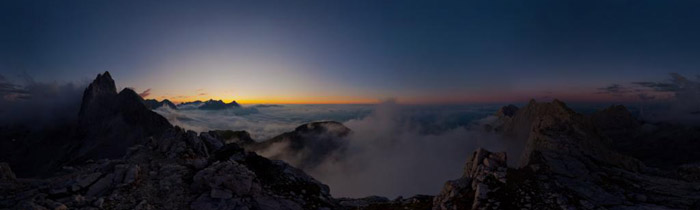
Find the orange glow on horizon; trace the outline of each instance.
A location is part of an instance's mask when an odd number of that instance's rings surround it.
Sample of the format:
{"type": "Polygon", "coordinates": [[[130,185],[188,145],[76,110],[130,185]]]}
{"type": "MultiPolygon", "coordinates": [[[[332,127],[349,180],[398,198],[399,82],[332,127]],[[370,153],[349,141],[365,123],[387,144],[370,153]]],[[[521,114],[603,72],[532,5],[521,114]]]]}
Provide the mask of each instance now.
{"type": "MultiPolygon", "coordinates": [[[[539,101],[550,101],[554,99],[558,99],[565,102],[632,102],[639,101],[638,96],[616,96],[605,94],[598,94],[587,91],[571,91],[567,92],[551,93],[547,94],[524,92],[502,92],[486,94],[470,94],[466,93],[459,96],[426,96],[406,97],[396,98],[395,102],[401,104],[468,104],[491,103],[509,103],[526,102],[532,99],[539,101]]],[[[165,96],[151,97],[158,100],[168,99],[176,104],[193,101],[221,100],[227,103],[235,101],[240,104],[377,104],[387,100],[373,98],[351,97],[324,97],[284,96],[254,97],[250,98],[244,97],[237,98],[227,97],[223,94],[224,97],[216,97],[219,95],[201,96],[183,96],[171,98],[165,96]]],[[[669,96],[662,94],[656,94],[656,98],[668,98],[669,96]]]]}
{"type": "MultiPolygon", "coordinates": [[[[295,99],[291,98],[272,98],[266,99],[262,98],[258,99],[244,99],[216,98],[210,98],[216,100],[221,100],[226,103],[231,103],[229,102],[235,101],[240,104],[375,104],[380,102],[379,100],[373,99],[352,98],[346,99],[336,99],[314,98],[295,99]]],[[[192,97],[194,98],[170,99],[169,100],[176,104],[200,100],[201,101],[206,101],[211,99],[209,98],[192,97]]],[[[166,97],[157,97],[158,101],[159,100],[167,99],[166,97]]]]}

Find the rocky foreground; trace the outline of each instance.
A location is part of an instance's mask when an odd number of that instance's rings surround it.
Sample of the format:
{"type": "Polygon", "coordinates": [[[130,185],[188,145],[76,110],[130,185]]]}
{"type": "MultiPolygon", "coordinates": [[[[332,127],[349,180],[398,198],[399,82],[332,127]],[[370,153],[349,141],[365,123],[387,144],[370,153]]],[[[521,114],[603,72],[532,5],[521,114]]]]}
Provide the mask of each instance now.
{"type": "MultiPolygon", "coordinates": [[[[337,148],[338,142],[316,145],[317,140],[347,135],[350,131],[340,124],[331,122],[311,123],[279,136],[267,143],[255,143],[245,131],[215,131],[196,133],[173,126],[151,110],[135,92],[125,89],[118,93],[110,75],[106,73],[98,76],[85,92],[78,122],[71,126],[70,138],[58,138],[58,144],[30,135],[10,135],[29,138],[34,145],[3,143],[3,153],[46,145],[60,145],[59,153],[34,157],[28,163],[17,153],[11,156],[2,156],[7,163],[0,164],[0,208],[5,209],[509,209],[700,209],[700,164],[688,164],[693,158],[679,158],[665,169],[651,168],[632,154],[639,151],[620,151],[616,145],[627,144],[642,135],[639,127],[624,108],[616,107],[589,116],[576,113],[561,102],[539,103],[532,101],[524,107],[506,106],[497,113],[498,121],[486,127],[488,131],[500,133],[524,144],[519,165],[507,166],[508,154],[480,149],[471,154],[462,176],[448,182],[437,196],[422,195],[391,200],[382,197],[352,198],[332,198],[327,186],[284,162],[267,159],[251,151],[263,151],[266,146],[278,143],[288,144],[294,149],[310,148],[317,155],[304,158],[300,163],[313,164],[330,149],[337,148]],[[34,174],[35,179],[17,178],[12,169],[20,167],[23,174],[34,174]],[[615,142],[618,136],[627,136],[623,142],[615,142]],[[41,170],[33,170],[33,164],[41,164],[41,170]]],[[[700,143],[693,139],[684,141],[692,146],[700,143]]]]}

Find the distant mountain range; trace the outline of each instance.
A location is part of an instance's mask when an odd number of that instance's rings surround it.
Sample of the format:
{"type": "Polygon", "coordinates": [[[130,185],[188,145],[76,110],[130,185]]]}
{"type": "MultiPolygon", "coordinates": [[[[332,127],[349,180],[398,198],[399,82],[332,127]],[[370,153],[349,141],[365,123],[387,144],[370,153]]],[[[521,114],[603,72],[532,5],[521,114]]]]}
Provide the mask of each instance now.
{"type": "MultiPolygon", "coordinates": [[[[353,134],[350,129],[337,122],[314,122],[302,125],[291,131],[262,142],[254,141],[247,132],[221,130],[197,133],[172,125],[164,118],[151,110],[153,105],[170,106],[166,101],[147,102],[131,89],[117,90],[109,72],[97,76],[84,92],[77,122],[68,122],[53,129],[29,131],[20,127],[0,125],[0,209],[284,209],[288,210],[315,209],[427,209],[440,210],[479,209],[700,209],[700,145],[698,128],[664,124],[659,125],[641,124],[622,106],[616,106],[588,115],[577,113],[561,101],[545,102],[532,101],[523,107],[505,106],[495,115],[498,119],[482,129],[521,142],[521,163],[509,167],[506,153],[478,149],[470,154],[461,177],[446,182],[440,193],[434,196],[422,195],[392,200],[376,196],[361,198],[333,198],[328,187],[297,168],[281,160],[272,160],[258,155],[256,151],[274,150],[281,152],[272,157],[300,156],[296,164],[303,167],[316,164],[330,152],[344,149],[345,136],[353,134]]],[[[238,104],[212,100],[188,103],[205,109],[232,108],[238,104]]]]}
{"type": "Polygon", "coordinates": [[[143,101],[149,109],[156,109],[165,106],[172,109],[182,109],[186,110],[190,109],[209,110],[219,110],[237,108],[242,107],[235,101],[228,103],[226,103],[221,100],[215,100],[211,99],[206,101],[200,101],[200,100],[189,102],[184,102],[176,105],[167,99],[160,101],[153,99],[147,99],[143,101]]]}

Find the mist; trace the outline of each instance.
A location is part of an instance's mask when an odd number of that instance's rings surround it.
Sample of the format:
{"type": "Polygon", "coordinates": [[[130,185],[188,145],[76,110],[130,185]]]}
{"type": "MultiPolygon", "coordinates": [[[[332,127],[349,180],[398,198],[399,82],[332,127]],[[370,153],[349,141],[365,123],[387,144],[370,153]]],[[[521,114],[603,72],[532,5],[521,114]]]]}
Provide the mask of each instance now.
{"type": "Polygon", "coordinates": [[[264,106],[246,106],[239,108],[222,110],[170,109],[166,107],[160,107],[154,111],[165,117],[173,124],[184,128],[190,130],[201,132],[212,130],[244,130],[250,133],[252,138],[261,141],[266,140],[279,134],[293,130],[298,126],[308,122],[324,120],[331,120],[341,122],[364,117],[371,112],[371,105],[280,105],[274,106],[266,105],[264,106]]]}
{"type": "Polygon", "coordinates": [[[48,82],[40,82],[34,81],[29,75],[23,75],[23,78],[13,80],[0,74],[0,125],[5,125],[9,124],[18,125],[24,125],[31,128],[39,128],[73,121],[77,119],[83,92],[86,86],[83,84],[48,82]]]}
{"type": "MultiPolygon", "coordinates": [[[[446,180],[454,179],[460,177],[467,160],[475,149],[482,147],[494,151],[505,151],[505,144],[500,135],[486,132],[478,126],[459,126],[445,129],[438,132],[427,132],[424,124],[414,120],[402,110],[402,106],[391,102],[386,102],[377,106],[373,113],[365,118],[358,120],[351,120],[344,124],[354,131],[347,139],[347,149],[338,152],[317,167],[307,171],[314,177],[331,186],[331,193],[337,197],[360,197],[372,195],[377,195],[390,197],[403,196],[411,196],[417,194],[437,194],[446,180]]],[[[445,119],[434,119],[438,122],[445,119]]]]}
{"type": "MultiPolygon", "coordinates": [[[[341,141],[342,148],[333,151],[317,163],[309,164],[300,160],[308,159],[314,152],[302,150],[291,153],[284,142],[273,144],[265,150],[258,151],[262,156],[279,158],[294,166],[299,167],[320,181],[330,186],[332,195],[338,197],[360,197],[375,195],[391,197],[421,194],[436,194],[442,187],[445,181],[460,177],[467,160],[477,148],[481,147],[494,151],[503,151],[512,150],[500,135],[486,131],[481,124],[494,119],[492,115],[501,105],[458,105],[454,106],[422,105],[403,105],[390,101],[375,105],[294,105],[272,106],[252,106],[236,109],[215,111],[193,110],[173,110],[165,107],[155,110],[176,125],[198,131],[217,129],[246,130],[259,142],[291,130],[307,122],[330,120],[341,122],[353,131],[346,137],[335,141],[341,141]]],[[[319,138],[323,141],[334,140],[330,138],[319,138]]]]}

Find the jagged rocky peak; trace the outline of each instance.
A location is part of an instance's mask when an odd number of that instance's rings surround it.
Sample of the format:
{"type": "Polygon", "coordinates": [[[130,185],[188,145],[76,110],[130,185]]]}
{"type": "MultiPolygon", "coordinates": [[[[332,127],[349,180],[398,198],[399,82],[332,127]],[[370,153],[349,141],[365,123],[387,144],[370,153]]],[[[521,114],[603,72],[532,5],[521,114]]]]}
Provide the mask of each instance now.
{"type": "Polygon", "coordinates": [[[226,103],[221,100],[215,100],[211,99],[209,100],[204,102],[203,105],[200,106],[199,109],[206,110],[219,110],[223,109],[236,108],[241,106],[237,103],[238,102],[233,101],[230,103],[226,103]]]}
{"type": "Polygon", "coordinates": [[[577,113],[569,108],[562,102],[556,99],[552,102],[538,103],[533,100],[525,107],[517,113],[510,125],[508,125],[511,131],[521,132],[517,135],[526,136],[526,146],[521,159],[521,166],[530,164],[530,161],[541,157],[556,158],[560,156],[590,159],[593,161],[600,161],[633,170],[639,167],[639,162],[627,157],[622,156],[618,154],[610,149],[611,142],[596,126],[590,118],[577,113]],[[523,130],[527,135],[522,135],[523,130]]]}
{"type": "Polygon", "coordinates": [[[82,116],[91,111],[91,109],[96,109],[102,106],[108,106],[109,104],[104,103],[111,103],[111,98],[117,95],[116,85],[109,72],[106,72],[98,75],[89,86],[85,89],[82,100],[81,107],[79,115],[82,116]]]}
{"type": "Polygon", "coordinates": [[[140,96],[131,89],[126,88],[117,94],[114,81],[107,71],[96,78],[85,91],[79,117],[79,142],[75,142],[76,151],[72,158],[112,158],[122,156],[126,149],[132,145],[143,140],[148,137],[160,134],[173,127],[165,118],[147,108],[140,96]]]}
{"type": "Polygon", "coordinates": [[[533,128],[533,123],[542,123],[559,124],[571,121],[580,116],[568,107],[562,102],[556,99],[551,102],[543,102],[539,103],[532,99],[527,105],[517,111],[511,118],[511,119],[505,122],[504,129],[507,135],[515,136],[522,139],[527,138],[533,128]]]}
{"type": "Polygon", "coordinates": [[[85,91],[85,97],[97,97],[101,95],[113,95],[117,94],[116,86],[114,81],[108,71],[107,71],[102,74],[98,74],[97,76],[85,91]]]}
{"type": "Polygon", "coordinates": [[[171,109],[177,109],[177,106],[169,100],[167,99],[165,99],[161,101],[159,101],[155,99],[146,99],[143,101],[146,106],[151,109],[156,109],[162,107],[167,107],[171,109]]]}

